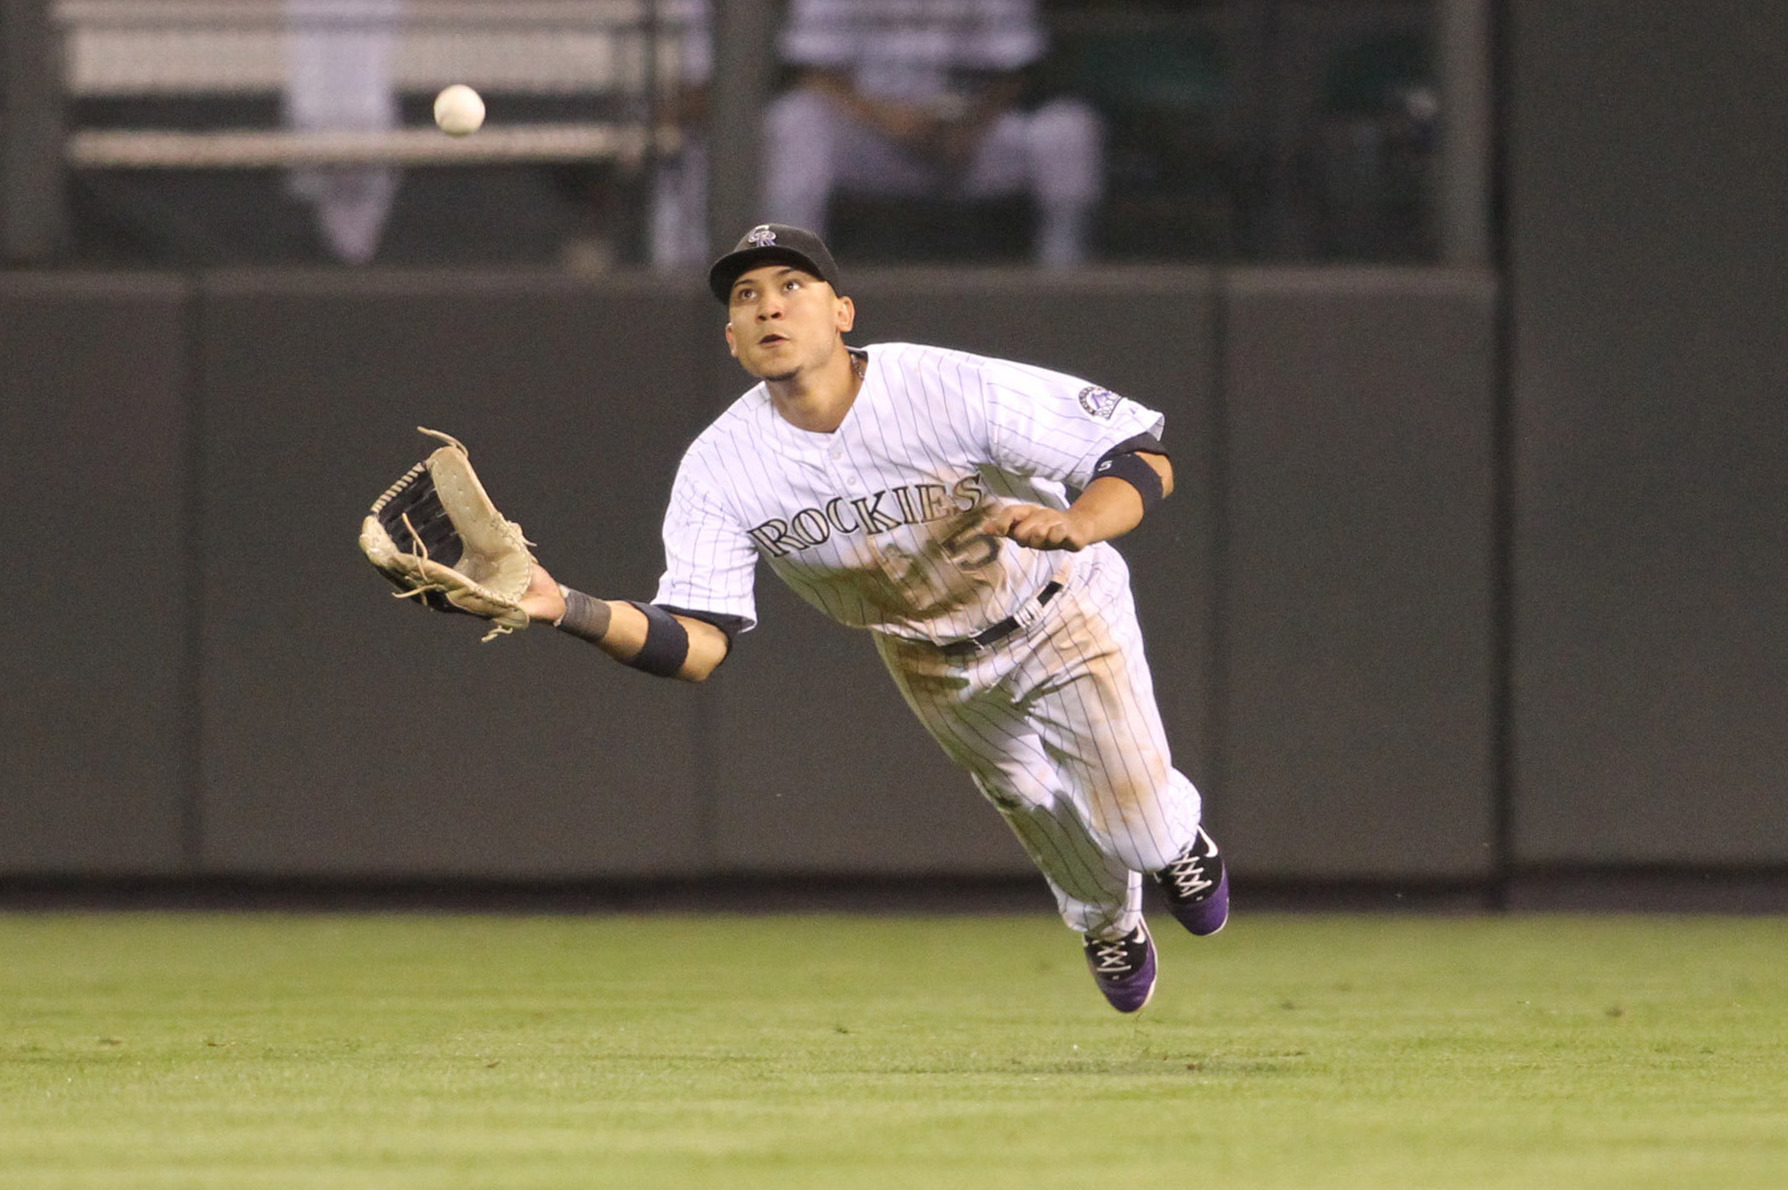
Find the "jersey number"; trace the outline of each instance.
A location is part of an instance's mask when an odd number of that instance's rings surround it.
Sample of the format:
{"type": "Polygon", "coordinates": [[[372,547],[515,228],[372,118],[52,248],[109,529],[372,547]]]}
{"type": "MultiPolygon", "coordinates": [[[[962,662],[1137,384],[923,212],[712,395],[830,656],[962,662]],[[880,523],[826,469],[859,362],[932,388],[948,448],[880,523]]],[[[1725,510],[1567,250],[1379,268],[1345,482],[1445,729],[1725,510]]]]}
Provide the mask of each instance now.
{"type": "Polygon", "coordinates": [[[951,581],[950,574],[972,573],[987,568],[998,559],[1000,548],[999,538],[982,530],[979,517],[967,518],[947,536],[932,539],[921,554],[894,548],[884,548],[882,552],[891,578],[906,600],[916,606],[926,606],[926,596],[949,602],[958,583],[951,581]]]}

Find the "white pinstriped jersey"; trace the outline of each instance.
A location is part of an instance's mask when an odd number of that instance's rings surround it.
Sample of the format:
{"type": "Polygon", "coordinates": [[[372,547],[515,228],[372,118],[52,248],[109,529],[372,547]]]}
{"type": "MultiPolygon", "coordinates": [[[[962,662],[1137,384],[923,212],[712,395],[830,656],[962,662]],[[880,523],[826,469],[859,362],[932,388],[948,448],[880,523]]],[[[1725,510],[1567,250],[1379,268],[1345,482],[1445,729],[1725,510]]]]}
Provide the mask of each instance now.
{"type": "Polygon", "coordinates": [[[1050,580],[1059,556],[977,532],[989,504],[1006,498],[1065,509],[1069,487],[1084,488],[1102,454],[1137,435],[1160,435],[1163,415],[1081,379],[1034,366],[930,346],[890,343],[866,347],[865,381],[842,424],[833,433],[804,432],[778,415],[762,383],[745,393],[696,439],[681,462],[664,524],[667,566],[653,601],[664,606],[755,621],[754,579],[760,557],[800,596],[839,622],[903,638],[944,642],[970,636],[1016,612],[1050,580]]]}

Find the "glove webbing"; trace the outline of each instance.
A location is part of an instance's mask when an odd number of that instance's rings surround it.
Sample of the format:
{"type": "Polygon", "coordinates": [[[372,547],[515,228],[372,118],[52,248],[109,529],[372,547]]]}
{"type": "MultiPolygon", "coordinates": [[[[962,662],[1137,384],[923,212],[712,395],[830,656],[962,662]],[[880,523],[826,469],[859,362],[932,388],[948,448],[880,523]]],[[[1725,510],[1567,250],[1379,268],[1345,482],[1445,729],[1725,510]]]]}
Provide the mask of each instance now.
{"type": "Polygon", "coordinates": [[[416,547],[415,552],[450,567],[455,566],[463,555],[464,545],[441,501],[425,463],[419,463],[388,489],[373,506],[373,511],[394,541],[403,541],[406,533],[416,547]]]}

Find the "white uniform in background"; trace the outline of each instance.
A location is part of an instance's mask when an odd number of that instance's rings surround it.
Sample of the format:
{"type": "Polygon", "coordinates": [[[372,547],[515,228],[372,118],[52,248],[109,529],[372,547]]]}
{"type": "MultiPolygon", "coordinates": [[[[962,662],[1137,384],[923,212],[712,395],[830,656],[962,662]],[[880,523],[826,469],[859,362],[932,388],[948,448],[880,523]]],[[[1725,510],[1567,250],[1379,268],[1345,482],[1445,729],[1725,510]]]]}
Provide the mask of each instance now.
{"type": "MultiPolygon", "coordinates": [[[[705,129],[699,119],[685,117],[680,124],[681,143],[675,151],[656,161],[652,183],[649,242],[651,262],[658,268],[682,268],[706,265],[710,258],[707,225],[708,156],[705,129]]],[[[705,92],[712,76],[712,21],[709,0],[658,0],[656,33],[660,39],[658,65],[671,76],[680,104],[699,109],[706,108],[705,92]],[[704,96],[698,103],[691,99],[698,93],[704,96]]]]}
{"type": "Polygon", "coordinates": [[[1189,849],[1199,832],[1200,794],[1171,764],[1121,555],[1104,542],[1077,553],[1033,550],[979,531],[988,503],[1008,499],[1066,509],[1069,487],[1084,488],[1100,458],[1133,438],[1160,435],[1163,416],[1083,380],[1041,368],[932,347],[893,343],[865,348],[863,387],[834,433],[804,432],[777,414],[762,383],[739,398],[691,445],[679,469],[664,526],[668,565],[653,602],[667,608],[754,625],[754,579],[760,558],[800,596],[842,624],[870,630],[884,663],[922,723],[1000,811],[1052,886],[1066,924],[1090,936],[1129,933],[1141,923],[1141,873],[1159,871],[1189,849]],[[986,649],[950,647],[1012,616],[1021,625],[986,649]]]}
{"type": "MultiPolygon", "coordinates": [[[[765,218],[810,229],[825,238],[828,202],[836,191],[895,197],[987,198],[1028,193],[1036,199],[1040,222],[1034,254],[1038,263],[1055,267],[1077,264],[1084,260],[1090,215],[1103,193],[1102,122],[1089,105],[1074,98],[1056,98],[1033,110],[1008,110],[996,118],[966,160],[952,166],[909,150],[868,125],[828,95],[799,87],[774,100],[765,114],[765,218]]],[[[967,109],[988,77],[1013,74],[1042,59],[1047,43],[1034,0],[792,0],[779,45],[784,65],[845,73],[857,94],[953,115],[967,109]]]]}
{"type": "MultiPolygon", "coordinates": [[[[391,61],[404,0],[286,0],[288,73],[283,107],[286,124],[297,130],[374,132],[395,129],[401,120],[391,61]]],[[[298,167],[289,174],[291,191],[315,205],[319,233],[333,257],[359,265],[373,259],[398,188],[399,172],[389,165],[298,167]]]]}

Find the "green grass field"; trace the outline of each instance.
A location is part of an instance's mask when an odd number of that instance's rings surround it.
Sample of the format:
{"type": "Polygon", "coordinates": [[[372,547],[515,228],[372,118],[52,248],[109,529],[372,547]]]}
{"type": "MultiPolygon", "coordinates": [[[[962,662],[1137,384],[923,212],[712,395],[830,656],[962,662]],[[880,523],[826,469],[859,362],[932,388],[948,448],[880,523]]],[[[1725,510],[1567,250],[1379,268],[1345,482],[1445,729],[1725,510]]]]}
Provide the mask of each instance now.
{"type": "Polygon", "coordinates": [[[1788,1185],[1788,920],[1693,918],[1246,916],[1220,936],[1196,941],[1160,918],[1163,973],[1154,1005],[1135,1019],[1110,1012],[1083,971],[1076,939],[1050,918],[80,914],[0,914],[0,1187],[356,1187],[1137,1188],[1770,1187],[1788,1185]]]}

